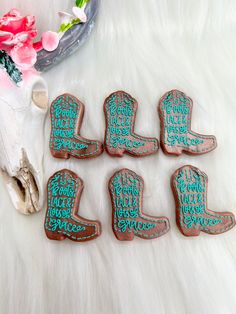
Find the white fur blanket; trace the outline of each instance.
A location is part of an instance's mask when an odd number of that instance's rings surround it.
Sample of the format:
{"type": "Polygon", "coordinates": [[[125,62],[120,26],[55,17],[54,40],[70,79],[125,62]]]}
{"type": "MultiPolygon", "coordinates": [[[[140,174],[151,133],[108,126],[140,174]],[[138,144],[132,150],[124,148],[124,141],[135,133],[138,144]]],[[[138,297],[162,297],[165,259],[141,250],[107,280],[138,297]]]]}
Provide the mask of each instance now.
{"type": "MultiPolygon", "coordinates": [[[[50,101],[60,94],[70,92],[79,98],[86,106],[82,135],[103,140],[105,124],[103,110],[103,101],[111,92],[120,89],[126,90],[139,101],[136,125],[136,131],[142,135],[159,137],[160,124],[157,112],[158,99],[167,91],[176,87],[194,99],[192,128],[199,133],[214,134],[218,141],[218,148],[209,154],[195,157],[184,155],[178,158],[165,156],[161,150],[155,155],[141,159],[137,159],[126,156],[122,159],[112,158],[105,154],[93,160],[58,160],[51,157],[48,146],[50,124],[48,115],[45,131],[45,181],[55,171],[65,167],[75,171],[84,181],[85,186],[80,205],[80,214],[87,218],[101,220],[103,227],[102,237],[89,243],[77,244],[66,240],[62,242],[49,241],[45,235],[43,226],[45,209],[39,213],[28,217],[21,215],[15,211],[2,183],[0,187],[0,314],[7,314],[158,314],[227,314],[236,312],[236,228],[222,235],[214,236],[203,234],[196,238],[185,238],[178,230],[175,221],[175,210],[173,197],[170,187],[170,176],[180,166],[191,163],[207,173],[209,177],[208,204],[210,209],[218,211],[231,210],[236,214],[236,104],[235,95],[236,73],[236,0],[231,0],[102,0],[96,26],[88,42],[74,55],[44,76],[49,85],[50,101]],[[170,218],[171,231],[163,237],[150,241],[135,238],[133,242],[121,243],[114,237],[111,226],[111,205],[107,187],[108,180],[113,172],[123,167],[128,167],[143,177],[145,182],[144,209],[149,215],[164,215],[170,218]]],[[[49,29],[55,30],[58,23],[57,10],[69,10],[74,0],[42,0],[38,1],[1,0],[0,7],[1,15],[12,7],[18,7],[22,12],[35,14],[40,32],[49,29]]]]}

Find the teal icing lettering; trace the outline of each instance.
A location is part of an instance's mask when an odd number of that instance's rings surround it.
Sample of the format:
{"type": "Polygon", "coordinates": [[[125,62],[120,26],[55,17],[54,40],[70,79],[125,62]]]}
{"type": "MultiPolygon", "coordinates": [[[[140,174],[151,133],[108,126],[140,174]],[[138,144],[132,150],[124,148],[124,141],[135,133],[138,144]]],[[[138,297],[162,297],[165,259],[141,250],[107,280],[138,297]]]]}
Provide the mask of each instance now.
{"type": "Polygon", "coordinates": [[[57,150],[61,150],[62,149],[67,148],[71,150],[80,150],[88,148],[88,145],[82,143],[76,142],[75,142],[69,139],[62,139],[54,138],[55,149],[57,150]]]}
{"type": "Polygon", "coordinates": [[[71,209],[63,210],[49,207],[51,208],[48,209],[48,213],[49,217],[64,218],[70,218],[71,216],[71,209]]]}
{"type": "Polygon", "coordinates": [[[122,232],[126,232],[128,228],[130,230],[134,229],[136,231],[149,230],[156,227],[156,224],[154,223],[138,221],[134,220],[120,219],[118,222],[118,227],[121,231],[122,232]]]}
{"type": "Polygon", "coordinates": [[[202,201],[202,195],[200,194],[181,194],[180,197],[181,203],[184,204],[192,204],[201,203],[202,201]]]}
{"type": "Polygon", "coordinates": [[[120,209],[116,210],[116,216],[119,218],[138,218],[138,208],[134,208],[136,209],[124,210],[126,209],[120,209]]]}
{"type": "Polygon", "coordinates": [[[112,125],[115,127],[120,127],[120,126],[124,127],[126,126],[130,126],[130,118],[126,116],[111,116],[110,123],[112,125]]]}
{"type": "Polygon", "coordinates": [[[118,145],[124,145],[128,148],[133,148],[133,147],[137,148],[145,145],[145,142],[138,141],[132,140],[127,139],[129,138],[124,138],[117,136],[111,136],[111,146],[117,149],[118,145]]]}
{"type": "MultiPolygon", "coordinates": [[[[176,114],[188,114],[189,112],[189,108],[185,104],[179,105],[174,105],[170,102],[168,102],[164,107],[164,109],[168,115],[169,114],[173,113],[176,114]]],[[[164,103],[166,102],[164,101],[163,101],[164,103]]]]}
{"type": "Polygon", "coordinates": [[[125,232],[129,230],[140,231],[149,230],[156,227],[156,223],[149,221],[145,219],[138,220],[140,216],[140,200],[139,196],[140,192],[139,182],[135,176],[134,177],[126,173],[122,173],[113,178],[112,184],[113,186],[113,202],[115,210],[114,213],[115,219],[115,223],[117,227],[121,232],[125,232]]]}
{"type": "Polygon", "coordinates": [[[191,228],[195,225],[200,225],[204,227],[208,226],[212,226],[216,225],[220,223],[222,223],[222,219],[212,218],[206,218],[202,216],[190,216],[184,215],[183,222],[184,220],[184,224],[188,227],[186,228],[191,228]]]}
{"type": "Polygon", "coordinates": [[[63,221],[59,219],[56,219],[50,218],[49,223],[49,227],[50,227],[52,231],[56,231],[57,229],[66,231],[67,232],[75,232],[84,231],[85,229],[85,227],[78,225],[73,224],[68,222],[69,221],[63,221]]]}
{"type": "MultiPolygon", "coordinates": [[[[75,119],[77,116],[77,110],[76,110],[73,108],[72,107],[68,109],[62,109],[61,105],[57,105],[59,106],[55,106],[54,110],[54,114],[57,119],[62,118],[66,118],[75,119]]],[[[69,104],[71,105],[75,107],[76,107],[76,104],[69,104]]]]}
{"type": "MultiPolygon", "coordinates": [[[[67,208],[72,206],[71,202],[71,198],[65,197],[52,197],[51,201],[51,205],[56,207],[59,208],[67,208]]],[[[74,194],[73,190],[72,193],[74,194]]],[[[60,187],[60,189],[59,192],[61,189],[60,187]]]]}
{"type": "MultiPolygon", "coordinates": [[[[52,192],[52,196],[57,196],[58,193],[60,196],[64,196],[73,197],[75,196],[74,187],[74,182],[72,182],[66,187],[60,187],[58,182],[54,180],[51,180],[48,189],[52,192]]],[[[70,202],[69,200],[68,202],[70,202]]]]}
{"type": "Polygon", "coordinates": [[[55,119],[53,124],[54,128],[64,129],[73,128],[75,127],[75,120],[63,119],[55,119]]]}
{"type": "Polygon", "coordinates": [[[133,114],[133,108],[129,105],[131,104],[119,105],[115,104],[117,103],[111,102],[110,101],[109,106],[110,114],[114,116],[114,115],[118,115],[121,114],[127,116],[132,116],[133,114]]]}
{"type": "Polygon", "coordinates": [[[179,126],[167,125],[166,127],[167,133],[173,133],[177,134],[175,133],[182,134],[187,134],[188,132],[187,126],[179,126]]]}
{"type": "Polygon", "coordinates": [[[167,140],[170,146],[175,146],[176,144],[181,145],[181,144],[188,147],[192,146],[196,146],[203,143],[204,141],[198,138],[194,138],[192,139],[185,136],[181,136],[177,135],[178,134],[172,135],[168,134],[167,140]]]}
{"type": "Polygon", "coordinates": [[[132,206],[132,198],[130,197],[117,197],[116,200],[116,205],[117,207],[121,207],[124,208],[124,207],[128,208],[132,206]]]}
{"type": "Polygon", "coordinates": [[[186,117],[186,116],[177,115],[175,116],[169,115],[171,116],[166,116],[165,120],[167,124],[176,125],[180,125],[184,124],[183,125],[187,124],[186,117]]]}
{"type": "Polygon", "coordinates": [[[112,134],[120,135],[124,136],[129,135],[130,130],[128,129],[130,128],[122,128],[110,127],[109,129],[111,134],[114,135],[112,134]]]}
{"type": "Polygon", "coordinates": [[[74,130],[68,130],[54,129],[53,132],[53,136],[56,137],[71,138],[75,137],[74,136],[74,130]]]}
{"type": "Polygon", "coordinates": [[[181,213],[186,214],[191,214],[191,215],[204,213],[205,211],[205,204],[202,204],[193,206],[189,205],[183,205],[180,207],[181,213]]]}

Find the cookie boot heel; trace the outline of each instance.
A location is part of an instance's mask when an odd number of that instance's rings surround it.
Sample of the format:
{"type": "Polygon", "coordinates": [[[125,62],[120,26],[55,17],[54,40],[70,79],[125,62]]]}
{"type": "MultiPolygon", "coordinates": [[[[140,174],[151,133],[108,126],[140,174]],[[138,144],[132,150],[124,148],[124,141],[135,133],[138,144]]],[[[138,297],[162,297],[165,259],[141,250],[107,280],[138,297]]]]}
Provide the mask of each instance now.
{"type": "Polygon", "coordinates": [[[70,157],[69,153],[65,152],[56,151],[51,149],[52,150],[50,150],[53,157],[58,158],[65,159],[69,159],[70,157]]]}

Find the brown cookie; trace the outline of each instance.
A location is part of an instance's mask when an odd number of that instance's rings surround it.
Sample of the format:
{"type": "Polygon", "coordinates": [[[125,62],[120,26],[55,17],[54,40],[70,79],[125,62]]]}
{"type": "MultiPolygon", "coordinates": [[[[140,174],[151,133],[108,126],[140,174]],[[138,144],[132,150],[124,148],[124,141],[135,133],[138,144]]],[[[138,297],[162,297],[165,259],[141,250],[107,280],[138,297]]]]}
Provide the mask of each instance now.
{"type": "Polygon", "coordinates": [[[144,183],[143,179],[134,172],[128,169],[122,169],[116,172],[111,178],[108,186],[112,203],[112,225],[113,231],[117,239],[122,241],[127,240],[133,240],[134,236],[137,236],[144,239],[151,239],[159,237],[163,235],[169,231],[170,227],[168,218],[164,217],[154,217],[143,213],[142,208],[144,183]]]}
{"type": "Polygon", "coordinates": [[[48,238],[54,240],[63,240],[66,238],[77,242],[88,241],[97,238],[101,233],[101,225],[99,221],[94,221],[83,218],[78,215],[78,209],[83,188],[83,182],[76,174],[69,170],[64,169],[57,172],[49,178],[47,186],[47,208],[44,227],[48,238]]]}
{"type": "Polygon", "coordinates": [[[186,236],[198,236],[201,231],[210,234],[219,234],[229,230],[235,226],[235,218],[233,214],[229,212],[215,212],[208,209],[207,202],[207,192],[208,178],[206,174],[197,168],[190,165],[186,165],[176,170],[171,179],[171,184],[176,204],[176,222],[181,232],[186,236]]]}
{"type": "Polygon", "coordinates": [[[127,93],[123,91],[118,91],[113,93],[107,97],[104,103],[104,111],[106,119],[105,146],[107,152],[112,156],[122,157],[126,153],[133,156],[137,157],[141,157],[153,154],[157,152],[159,147],[158,140],[155,138],[150,138],[137,135],[134,131],[135,119],[138,106],[138,102],[127,93]]]}
{"type": "Polygon", "coordinates": [[[81,136],[80,135],[80,130],[82,123],[84,112],[84,105],[77,98],[72,95],[68,94],[64,94],[59,96],[53,101],[50,109],[51,121],[50,149],[52,155],[57,158],[62,158],[67,159],[71,156],[81,159],[88,158],[96,157],[100,155],[103,151],[103,146],[101,142],[94,140],[89,140],[81,136]]]}
{"type": "Polygon", "coordinates": [[[165,94],[160,100],[158,109],[159,109],[160,122],[161,126],[161,146],[165,154],[180,155],[184,152],[188,154],[197,155],[207,153],[211,151],[216,148],[217,144],[215,136],[210,135],[210,136],[203,135],[196,133],[191,130],[191,125],[192,109],[193,103],[191,98],[187,96],[182,92],[177,90],[171,90],[165,94]]]}

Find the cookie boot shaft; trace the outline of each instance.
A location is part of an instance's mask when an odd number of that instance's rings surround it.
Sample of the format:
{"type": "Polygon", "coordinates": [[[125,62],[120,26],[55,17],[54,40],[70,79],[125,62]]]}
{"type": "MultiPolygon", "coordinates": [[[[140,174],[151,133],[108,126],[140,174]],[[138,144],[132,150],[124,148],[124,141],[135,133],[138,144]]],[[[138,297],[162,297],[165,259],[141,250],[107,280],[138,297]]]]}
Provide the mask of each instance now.
{"type": "Polygon", "coordinates": [[[48,238],[54,240],[63,240],[66,238],[78,242],[87,241],[97,238],[101,233],[101,225],[99,221],[94,221],[83,218],[78,215],[78,209],[83,187],[83,182],[76,174],[69,170],[65,169],[57,172],[52,176],[49,179],[47,187],[47,208],[45,220],[45,232],[48,238]]]}
{"type": "Polygon", "coordinates": [[[133,240],[134,236],[137,236],[144,239],[151,239],[159,237],[168,232],[170,228],[169,221],[166,217],[154,217],[143,213],[142,210],[143,194],[144,184],[143,179],[134,172],[128,169],[122,169],[114,174],[109,181],[109,188],[112,204],[112,225],[113,231],[118,240],[124,241],[125,240],[133,240]]]}
{"type": "Polygon", "coordinates": [[[202,135],[192,131],[191,128],[192,104],[192,100],[182,92],[177,90],[173,90],[168,92],[160,99],[159,106],[159,113],[161,125],[161,145],[163,150],[166,154],[181,155],[183,151],[189,154],[196,155],[207,153],[215,149],[217,145],[215,136],[209,135],[211,136],[202,135]]]}
{"type": "Polygon", "coordinates": [[[150,138],[137,135],[134,131],[136,113],[138,106],[137,101],[133,98],[127,93],[123,91],[118,91],[113,93],[108,97],[106,99],[104,103],[104,111],[106,119],[105,147],[108,153],[112,156],[122,157],[125,153],[133,156],[140,157],[150,155],[157,152],[159,147],[158,140],[155,138],[150,138]]]}
{"type": "Polygon", "coordinates": [[[186,236],[198,236],[201,231],[210,234],[219,234],[229,230],[235,226],[235,218],[233,214],[229,212],[215,212],[208,209],[207,202],[207,190],[208,178],[206,174],[195,167],[187,165],[176,170],[171,179],[171,184],[175,199],[176,205],[176,222],[181,232],[186,236]]]}
{"type": "Polygon", "coordinates": [[[80,136],[80,130],[82,123],[84,111],[84,105],[75,97],[69,94],[64,94],[57,97],[53,102],[50,109],[51,121],[50,148],[51,153],[54,157],[67,159],[71,156],[81,159],[88,158],[96,157],[100,155],[103,151],[103,147],[101,142],[94,140],[89,140],[80,136]]]}

